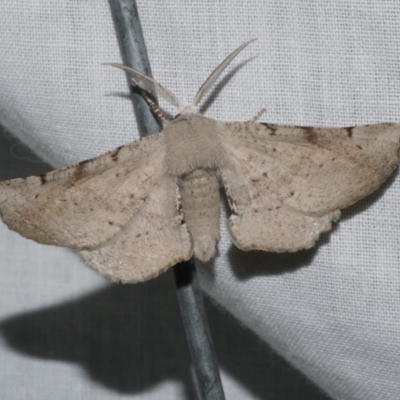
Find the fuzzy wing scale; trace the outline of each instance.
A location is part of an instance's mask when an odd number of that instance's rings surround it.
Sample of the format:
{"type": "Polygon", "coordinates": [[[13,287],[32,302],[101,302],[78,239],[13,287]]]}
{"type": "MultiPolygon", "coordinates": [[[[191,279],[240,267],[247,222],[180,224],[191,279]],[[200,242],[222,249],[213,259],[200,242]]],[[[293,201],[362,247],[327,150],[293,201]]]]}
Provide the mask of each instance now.
{"type": "Polygon", "coordinates": [[[312,247],[321,234],[331,229],[331,223],[339,218],[340,212],[333,212],[321,217],[307,215],[295,211],[270,194],[262,187],[258,185],[241,172],[240,166],[233,162],[221,171],[224,185],[232,212],[228,222],[228,229],[236,245],[243,250],[262,250],[276,252],[296,251],[312,247]]]}
{"type": "Polygon", "coordinates": [[[399,163],[400,124],[380,124],[350,128],[309,128],[291,127],[253,123],[232,123],[226,125],[224,137],[225,150],[240,168],[244,175],[264,189],[291,208],[307,214],[321,216],[333,211],[347,207],[376,190],[390,175],[399,163]]]}
{"type": "Polygon", "coordinates": [[[178,262],[188,260],[193,252],[192,240],[183,219],[181,203],[177,184],[167,175],[159,184],[155,186],[139,210],[123,228],[109,241],[94,249],[80,251],[80,254],[86,263],[103,275],[114,281],[120,281],[124,283],[134,283],[147,280],[155,277],[178,262]]]}
{"type": "Polygon", "coordinates": [[[135,213],[143,203],[153,187],[162,179],[163,173],[165,151],[164,138],[160,135],[153,135],[116,149],[90,160],[38,177],[34,176],[23,179],[16,179],[0,183],[0,213],[4,222],[12,229],[26,237],[41,243],[72,247],[76,249],[90,248],[111,238],[120,230],[135,213]]]}
{"type": "Polygon", "coordinates": [[[395,124],[382,124],[353,128],[301,128],[251,123],[230,123],[225,125],[223,140],[227,161],[221,172],[224,184],[233,213],[229,220],[229,230],[236,244],[244,250],[257,249],[272,251],[295,251],[312,246],[321,234],[331,228],[331,222],[339,217],[339,210],[352,204],[378,188],[394,170],[399,161],[399,148],[400,126],[395,124]]]}

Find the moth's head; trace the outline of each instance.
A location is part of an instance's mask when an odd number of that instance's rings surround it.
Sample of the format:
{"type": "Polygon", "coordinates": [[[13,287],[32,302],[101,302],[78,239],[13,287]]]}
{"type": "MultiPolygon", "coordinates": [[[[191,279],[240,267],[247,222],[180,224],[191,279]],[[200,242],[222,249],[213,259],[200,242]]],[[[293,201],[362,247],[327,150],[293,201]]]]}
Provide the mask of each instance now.
{"type": "Polygon", "coordinates": [[[191,105],[184,106],[176,96],[168,89],[149,76],[132,68],[119,64],[113,63],[109,64],[125,71],[132,77],[132,81],[137,85],[137,81],[143,82],[149,90],[150,93],[155,93],[171,104],[178,108],[181,115],[197,113],[197,106],[232,60],[248,45],[256,39],[250,41],[243,44],[233,52],[213,71],[200,88],[195,96],[191,105]]]}
{"type": "Polygon", "coordinates": [[[198,113],[197,107],[192,105],[187,105],[185,106],[181,109],[179,114],[182,115],[194,114],[198,113]]]}

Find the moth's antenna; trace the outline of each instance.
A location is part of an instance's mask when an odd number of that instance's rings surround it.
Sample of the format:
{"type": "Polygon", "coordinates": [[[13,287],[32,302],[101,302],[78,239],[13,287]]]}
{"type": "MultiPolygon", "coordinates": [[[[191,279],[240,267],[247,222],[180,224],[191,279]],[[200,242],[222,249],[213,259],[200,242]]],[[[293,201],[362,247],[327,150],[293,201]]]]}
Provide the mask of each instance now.
{"type": "Polygon", "coordinates": [[[131,77],[146,84],[151,88],[155,88],[156,93],[165,100],[176,107],[181,111],[182,111],[184,107],[177,97],[168,89],[162,85],[152,78],[134,69],[121,64],[115,63],[108,63],[105,65],[110,65],[121,69],[128,73],[131,77]]]}
{"type": "Polygon", "coordinates": [[[226,58],[211,74],[203,84],[198,91],[192,103],[192,108],[195,108],[204,96],[209,90],[213,85],[220,75],[230,63],[244,48],[257,39],[254,39],[250,41],[243,44],[239,47],[226,58]]]}

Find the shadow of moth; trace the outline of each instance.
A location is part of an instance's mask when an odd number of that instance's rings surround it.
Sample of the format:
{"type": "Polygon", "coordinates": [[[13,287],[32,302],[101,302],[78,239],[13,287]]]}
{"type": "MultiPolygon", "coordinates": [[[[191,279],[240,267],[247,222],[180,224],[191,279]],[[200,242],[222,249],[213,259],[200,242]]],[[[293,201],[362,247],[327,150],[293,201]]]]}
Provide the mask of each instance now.
{"type": "Polygon", "coordinates": [[[247,46],[250,42],[239,47],[218,66],[201,87],[190,106],[183,106],[172,92],[148,76],[125,66],[114,64],[142,83],[153,85],[161,96],[179,109],[180,113],[173,121],[165,121],[162,132],[133,142],[92,159],[44,175],[6,181],[0,184],[0,214],[9,228],[40,243],[70,247],[77,251],[88,265],[111,280],[134,283],[155,277],[176,263],[194,256],[205,262],[215,256],[219,237],[220,187],[224,188],[232,212],[228,222],[229,232],[236,246],[245,251],[255,249],[276,252],[292,252],[312,247],[321,234],[331,229],[332,222],[338,220],[340,211],[376,190],[390,175],[399,163],[400,124],[389,123],[343,128],[324,128],[284,126],[255,122],[221,122],[198,114],[196,107],[231,61],[247,46]]]}

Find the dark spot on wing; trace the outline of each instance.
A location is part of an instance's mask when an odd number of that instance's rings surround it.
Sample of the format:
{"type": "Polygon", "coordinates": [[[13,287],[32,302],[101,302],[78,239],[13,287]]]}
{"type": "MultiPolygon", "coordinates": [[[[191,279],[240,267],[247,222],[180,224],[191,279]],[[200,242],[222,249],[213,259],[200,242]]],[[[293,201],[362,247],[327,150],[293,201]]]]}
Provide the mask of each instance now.
{"type": "Polygon", "coordinates": [[[347,132],[348,137],[352,137],[353,135],[353,131],[354,127],[348,127],[344,128],[347,132]]]}
{"type": "Polygon", "coordinates": [[[36,200],[39,196],[39,194],[36,194],[35,197],[36,200]]]}
{"type": "Polygon", "coordinates": [[[356,146],[361,150],[364,149],[359,145],[356,146]]]}
{"type": "Polygon", "coordinates": [[[276,135],[277,126],[275,125],[270,124],[266,123],[261,123],[261,125],[263,125],[270,130],[270,136],[272,136],[276,135]]]}
{"type": "Polygon", "coordinates": [[[86,163],[87,164],[92,160],[84,160],[76,165],[74,171],[73,178],[74,183],[82,179],[84,174],[84,171],[86,167],[86,163]]]}
{"type": "Polygon", "coordinates": [[[227,193],[226,195],[233,215],[237,215],[236,206],[237,206],[235,200],[227,193]]]}
{"type": "Polygon", "coordinates": [[[113,223],[115,222],[110,221],[108,223],[110,226],[115,224],[113,223]]]}
{"type": "Polygon", "coordinates": [[[118,160],[118,155],[120,151],[123,147],[124,146],[120,146],[118,147],[111,152],[111,157],[112,161],[117,162],[118,160]]]}
{"type": "Polygon", "coordinates": [[[140,233],[136,235],[136,238],[140,238],[141,236],[141,234],[140,233]]]}
{"type": "Polygon", "coordinates": [[[306,140],[312,144],[316,144],[318,141],[318,136],[314,128],[312,127],[301,127],[303,130],[305,134],[304,136],[306,140]]]}
{"type": "Polygon", "coordinates": [[[266,178],[268,177],[267,173],[265,172],[263,172],[262,176],[266,178]]]}

